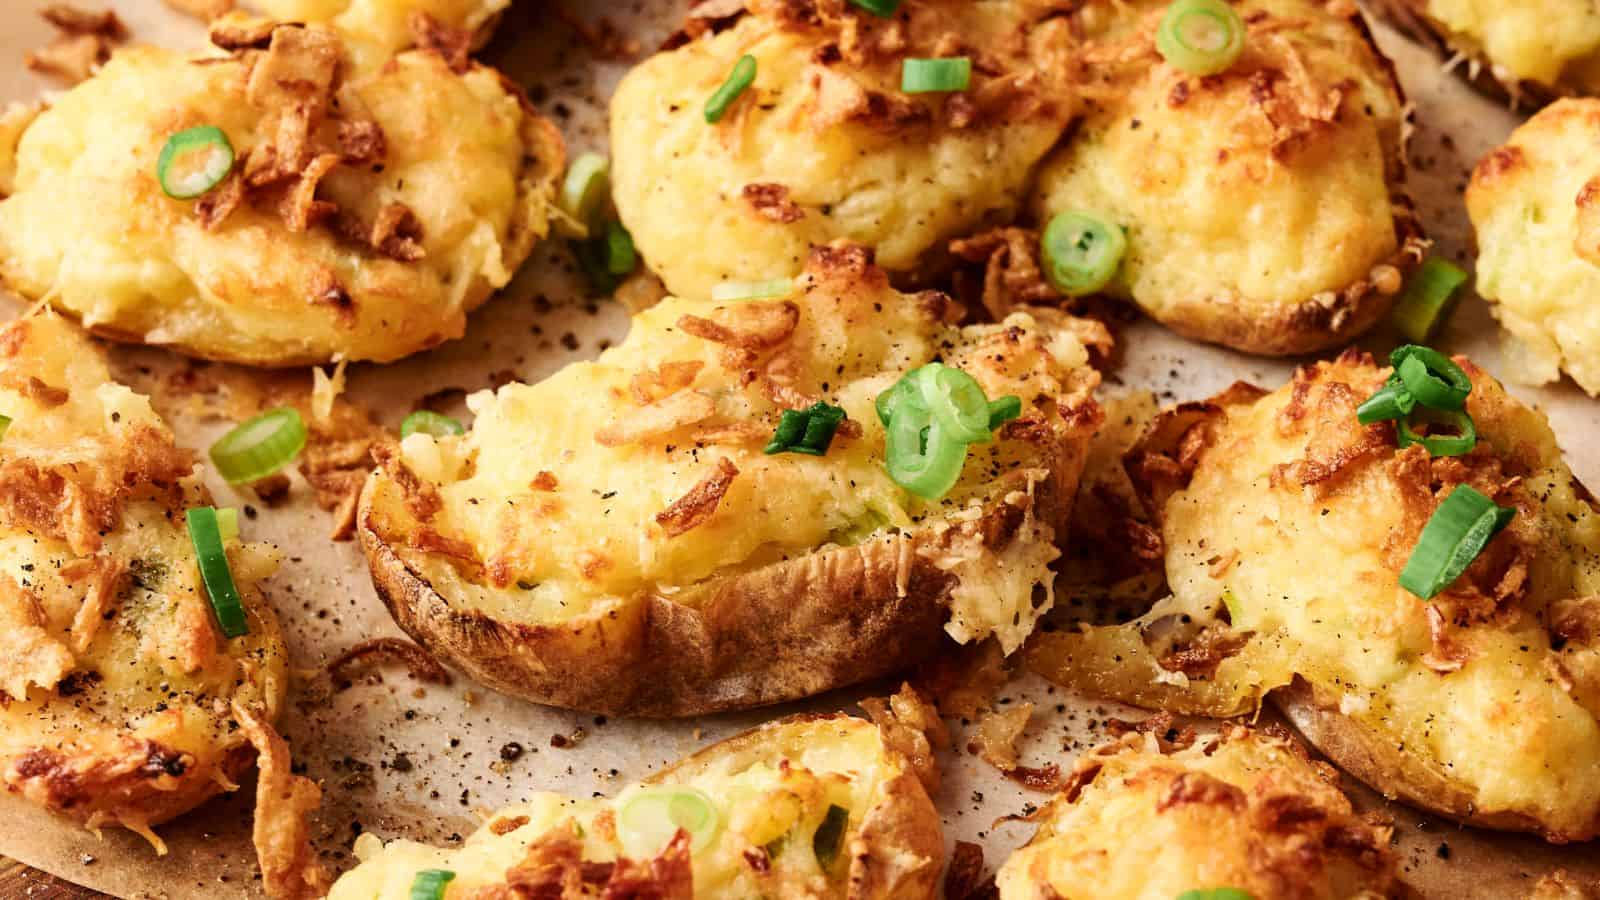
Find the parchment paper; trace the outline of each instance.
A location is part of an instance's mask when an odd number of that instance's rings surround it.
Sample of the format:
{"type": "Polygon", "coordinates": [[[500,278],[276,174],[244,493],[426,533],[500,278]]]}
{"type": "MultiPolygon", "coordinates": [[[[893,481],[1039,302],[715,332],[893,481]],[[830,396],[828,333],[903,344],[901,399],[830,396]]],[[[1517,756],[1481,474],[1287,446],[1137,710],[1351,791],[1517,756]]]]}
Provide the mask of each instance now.
{"type": "MultiPolygon", "coordinates": [[[[479,815],[534,790],[608,793],[705,744],[767,719],[800,709],[842,709],[891,685],[870,685],[788,707],[670,723],[611,721],[506,699],[458,677],[451,687],[425,686],[393,668],[330,696],[313,674],[359,639],[398,633],[375,596],[356,545],[328,542],[329,522],[296,474],[291,502],[244,521],[247,537],[281,545],[290,559],[269,586],[298,667],[306,671],[281,725],[306,773],[325,785],[318,844],[331,866],[349,866],[349,846],[359,831],[437,841],[458,840],[476,827],[479,815]],[[555,734],[578,740],[569,750],[551,746],[555,734]]],[[[573,359],[589,357],[626,331],[626,314],[610,300],[588,300],[562,249],[542,245],[511,287],[476,315],[466,338],[394,366],[352,366],[348,393],[392,426],[425,395],[446,388],[481,389],[507,373],[534,380],[573,359]]],[[[172,852],[159,860],[141,839],[114,829],[97,838],[8,795],[0,795],[0,853],[118,896],[224,897],[261,895],[249,838],[252,784],[160,829],[172,852]]],[[[1470,234],[1460,199],[1471,163],[1508,133],[1519,117],[1448,76],[1431,54],[1379,27],[1379,40],[1395,59],[1417,111],[1418,130],[1412,146],[1412,187],[1424,222],[1444,253],[1470,269],[1470,234]]],[[[1600,862],[1593,846],[1551,847],[1538,840],[1470,830],[1392,806],[1350,783],[1358,802],[1392,814],[1408,877],[1426,897],[1517,897],[1555,866],[1565,866],[1600,886],[1600,862]]],[[[628,63],[601,60],[543,3],[520,0],[486,55],[528,88],[537,105],[563,129],[572,152],[604,148],[604,99],[628,63]]],[[[1258,360],[1183,341],[1146,322],[1124,329],[1107,391],[1155,390],[1165,402],[1205,397],[1240,377],[1273,387],[1288,377],[1290,364],[1258,360]]],[[[949,838],[980,841],[992,867],[1033,831],[1027,823],[994,824],[1044,801],[962,751],[943,755],[946,784],[937,798],[949,838]]],[[[1034,700],[1038,708],[1023,745],[1025,764],[1070,763],[1075,753],[1102,740],[1106,717],[1139,718],[1131,709],[1073,696],[1028,675],[1007,688],[1005,697],[1034,700]]],[[[1579,475],[1600,486],[1600,404],[1563,383],[1550,389],[1512,388],[1548,411],[1579,475]]],[[[61,86],[26,72],[22,55],[47,41],[51,31],[34,15],[41,1],[0,2],[0,100],[28,99],[61,86]]],[[[580,18],[608,16],[645,49],[654,47],[682,14],[682,0],[635,0],[626,4],[568,4],[580,18]]],[[[204,29],[153,0],[112,0],[138,42],[197,46],[204,29]]],[[[1498,369],[1497,330],[1481,299],[1465,301],[1439,343],[1498,369]]],[[[111,348],[124,367],[171,368],[173,359],[153,350],[111,348]]],[[[206,448],[223,426],[178,418],[180,441],[206,448]]],[[[219,504],[242,506],[256,501],[213,480],[219,504]]],[[[1378,333],[1365,342],[1376,350],[1392,346],[1394,337],[1378,333]]],[[[0,298],[0,314],[15,316],[21,305],[0,298]]]]}

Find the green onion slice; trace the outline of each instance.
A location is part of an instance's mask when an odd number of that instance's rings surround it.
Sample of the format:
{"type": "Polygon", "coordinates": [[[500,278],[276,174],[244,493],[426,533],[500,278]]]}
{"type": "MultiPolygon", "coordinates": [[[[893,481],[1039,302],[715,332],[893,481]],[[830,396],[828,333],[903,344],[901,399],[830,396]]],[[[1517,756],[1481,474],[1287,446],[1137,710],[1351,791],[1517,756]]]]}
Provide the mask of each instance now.
{"type": "Polygon", "coordinates": [[[1009,395],[989,402],[989,428],[991,432],[1006,423],[1020,417],[1022,410],[1021,398],[1014,395],[1009,395]]]}
{"type": "Polygon", "coordinates": [[[934,501],[944,496],[958,482],[968,454],[968,444],[950,437],[944,433],[941,424],[916,400],[907,398],[894,408],[886,440],[886,469],[893,480],[913,495],[928,501],[934,501]]]}
{"type": "Polygon", "coordinates": [[[830,805],[822,821],[815,832],[812,841],[814,853],[819,864],[826,871],[838,857],[849,821],[849,810],[837,805],[830,805]]]}
{"type": "Polygon", "coordinates": [[[1231,67],[1242,54],[1247,30],[1239,15],[1224,0],[1176,0],[1169,7],[1161,22],[1156,35],[1156,48],[1168,63],[1189,74],[1201,76],[1217,74],[1231,67]]]}
{"type": "Polygon", "coordinates": [[[943,432],[952,439],[967,443],[974,443],[990,439],[988,399],[981,386],[974,378],[961,370],[935,362],[919,368],[914,374],[922,403],[942,425],[943,432]]]}
{"type": "Polygon", "coordinates": [[[1398,421],[1398,446],[1403,449],[1420,442],[1433,457],[1459,456],[1468,453],[1475,447],[1477,439],[1474,421],[1465,412],[1454,410],[1437,410],[1418,406],[1411,415],[1398,421]],[[1418,433],[1413,424],[1444,425],[1454,430],[1454,434],[1435,434],[1430,426],[1428,433],[1418,433]]]}
{"type": "Polygon", "coordinates": [[[633,271],[637,264],[637,256],[631,235],[619,221],[612,221],[607,224],[605,239],[605,251],[606,269],[609,274],[616,277],[626,276],[633,271]]]}
{"type": "Polygon", "coordinates": [[[163,191],[171,198],[183,200],[199,197],[224,180],[232,169],[235,159],[234,151],[225,133],[219,127],[207,125],[186,129],[170,136],[160,153],[157,164],[157,177],[163,191]]]}
{"type": "Polygon", "coordinates": [[[448,883],[455,879],[456,875],[453,871],[440,869],[427,869],[417,872],[410,887],[409,900],[443,900],[448,883]]]}
{"type": "Polygon", "coordinates": [[[1435,258],[1428,258],[1409,280],[1395,306],[1392,317],[1399,332],[1408,340],[1419,343],[1428,340],[1447,316],[1456,292],[1468,277],[1466,272],[1448,262],[1435,258]]]}
{"type": "Polygon", "coordinates": [[[240,534],[238,516],[238,509],[230,507],[216,509],[216,513],[220,538],[224,542],[238,538],[240,534]]]}
{"type": "Polygon", "coordinates": [[[794,291],[793,279],[783,278],[756,282],[722,282],[713,286],[710,295],[712,300],[719,302],[756,299],[763,299],[787,296],[794,291]]]}
{"type": "Polygon", "coordinates": [[[707,100],[704,111],[705,120],[709,123],[716,123],[723,117],[728,109],[739,96],[754,83],[757,72],[757,62],[754,56],[745,54],[736,62],[726,80],[707,100]]]}
{"type": "Polygon", "coordinates": [[[1463,408],[1472,388],[1471,380],[1462,368],[1444,354],[1424,346],[1409,344],[1397,348],[1391,355],[1391,362],[1405,387],[1421,405],[1441,410],[1458,410],[1463,408]]]}
{"type": "Polygon", "coordinates": [[[681,828],[690,834],[691,853],[698,853],[710,845],[720,831],[720,816],[709,797],[696,789],[673,785],[660,785],[641,788],[623,801],[617,815],[618,836],[627,854],[636,859],[654,858],[681,828]]]}
{"type": "Polygon", "coordinates": [[[1254,900],[1253,894],[1241,889],[1229,887],[1221,887],[1209,889],[1193,889],[1185,891],[1178,895],[1176,900],[1254,900]]]}
{"type": "Polygon", "coordinates": [[[220,531],[217,510],[211,507],[197,507],[186,510],[186,521],[203,582],[220,629],[226,638],[235,638],[248,633],[248,627],[240,596],[230,570],[220,531]]]}
{"type": "Polygon", "coordinates": [[[886,428],[890,426],[894,413],[900,402],[909,396],[918,398],[917,402],[920,403],[920,390],[915,384],[914,372],[903,377],[889,389],[879,394],[875,401],[875,408],[880,421],[886,428]]]}
{"type": "Polygon", "coordinates": [[[269,411],[236,427],[211,446],[209,454],[220,473],[231,484],[250,483],[273,474],[293,461],[306,444],[307,429],[298,411],[291,407],[281,407],[269,411]]]}
{"type": "Polygon", "coordinates": [[[560,208],[572,218],[593,230],[597,225],[608,189],[608,160],[602,155],[591,152],[582,153],[569,165],[563,184],[559,202],[560,208]]]}
{"type": "Polygon", "coordinates": [[[846,417],[845,409],[818,401],[806,410],[784,410],[772,439],[763,451],[769,455],[788,452],[817,456],[825,455],[839,426],[846,417]]]}
{"type": "Polygon", "coordinates": [[[462,424],[454,418],[428,410],[417,410],[408,415],[401,424],[400,433],[402,439],[418,432],[436,437],[458,436],[463,434],[465,430],[462,424]]]}
{"type": "Polygon", "coordinates": [[[1509,523],[1516,513],[1515,508],[1500,507],[1490,498],[1468,485],[1457,486],[1432,515],[1422,531],[1417,544],[1399,578],[1399,585],[1422,599],[1431,599],[1452,584],[1482,551],[1493,537],[1509,523]]]}
{"type": "Polygon", "coordinates": [[[901,0],[849,0],[852,4],[873,14],[882,17],[888,17],[893,15],[899,7],[901,0]]]}
{"type": "Polygon", "coordinates": [[[12,418],[4,415],[0,415],[0,438],[1,440],[12,422],[12,418]]]}
{"type": "Polygon", "coordinates": [[[904,60],[902,67],[901,92],[909,94],[965,91],[970,85],[972,64],[971,59],[966,57],[948,58],[909,58],[904,60]]]}
{"type": "Polygon", "coordinates": [[[1056,289],[1069,296],[1080,296],[1094,293],[1105,287],[1115,275],[1126,250],[1126,236],[1121,228],[1087,212],[1066,210],[1051,219],[1041,237],[1041,253],[1047,278],[1056,289]]]}
{"type": "Polygon", "coordinates": [[[1379,422],[1404,418],[1412,412],[1416,405],[1416,398],[1407,390],[1397,375],[1392,375],[1378,391],[1358,407],[1357,414],[1358,421],[1363,425],[1370,425],[1379,422]]]}

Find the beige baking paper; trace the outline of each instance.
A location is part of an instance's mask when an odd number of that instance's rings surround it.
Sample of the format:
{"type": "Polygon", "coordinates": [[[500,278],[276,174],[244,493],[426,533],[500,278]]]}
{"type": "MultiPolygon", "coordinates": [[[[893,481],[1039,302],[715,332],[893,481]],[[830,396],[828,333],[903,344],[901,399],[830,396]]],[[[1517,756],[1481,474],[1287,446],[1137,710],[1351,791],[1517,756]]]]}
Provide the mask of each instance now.
{"type": "MultiPolygon", "coordinates": [[[[794,707],[670,723],[609,721],[506,699],[458,678],[452,687],[424,686],[397,669],[328,696],[313,678],[302,686],[282,725],[307,773],[325,786],[318,841],[330,864],[343,868],[357,830],[429,840],[455,840],[475,829],[480,814],[532,791],[609,792],[696,748],[794,707]],[[567,750],[551,746],[556,734],[578,742],[567,750]]],[[[425,395],[447,388],[482,389],[509,372],[531,381],[618,338],[626,329],[625,314],[611,301],[587,301],[562,252],[543,246],[511,288],[477,314],[465,339],[391,367],[356,366],[349,369],[349,394],[393,425],[425,395]]],[[[159,860],[141,839],[116,830],[98,837],[0,794],[0,852],[71,880],[120,896],[209,897],[260,896],[249,834],[252,789],[247,787],[160,830],[172,852],[159,860]]],[[[313,673],[357,640],[399,633],[376,598],[356,545],[328,542],[329,518],[313,505],[298,475],[292,501],[244,523],[249,538],[276,542],[290,559],[269,586],[299,667],[313,673]]],[[[1459,197],[1472,162],[1506,135],[1517,117],[1447,76],[1433,56],[1380,29],[1418,111],[1412,182],[1423,220],[1447,257],[1466,261],[1467,228],[1459,197]]],[[[1408,876],[1426,897],[1518,897],[1552,867],[1567,866],[1600,885],[1600,862],[1593,846],[1550,847],[1537,840],[1471,831],[1390,806],[1355,787],[1359,801],[1392,813],[1408,876]]],[[[603,101],[626,63],[597,61],[568,26],[534,0],[520,0],[486,54],[528,88],[538,106],[561,127],[573,151],[605,148],[603,101]]],[[[1147,323],[1126,330],[1112,390],[1151,389],[1169,400],[1205,397],[1238,378],[1276,386],[1290,367],[1184,342],[1147,323]]],[[[1027,823],[994,823],[1046,798],[1021,789],[969,754],[945,754],[946,778],[938,800],[949,840],[976,840],[994,866],[1032,832],[1027,823]]],[[[1129,709],[1075,697],[1031,677],[1008,687],[1006,696],[1039,704],[1024,745],[1025,763],[1069,765],[1076,751],[1101,739],[1107,716],[1138,717],[1129,709]]],[[[23,55],[50,38],[33,0],[0,1],[0,101],[33,98],[61,87],[25,71],[23,55]]],[[[1593,485],[1600,480],[1600,405],[1563,384],[1551,390],[1513,389],[1548,410],[1576,471],[1593,485]]],[[[644,48],[655,47],[682,14],[682,2],[641,0],[635,3],[568,4],[582,18],[606,13],[644,48]]],[[[113,0],[138,42],[194,47],[203,30],[154,0],[113,0]]],[[[1483,303],[1474,297],[1456,315],[1442,344],[1497,367],[1496,331],[1483,303]]],[[[222,426],[179,419],[174,422],[183,443],[203,449],[222,426]]],[[[123,364],[170,368],[173,360],[153,351],[113,348],[123,364]]],[[[818,698],[798,708],[848,709],[865,689],[818,698]]],[[[253,500],[213,480],[219,503],[240,506],[253,500]]],[[[4,315],[17,315],[21,305],[5,300],[4,315]]],[[[1371,345],[1386,348],[1393,340],[1377,335],[1371,345]]]]}

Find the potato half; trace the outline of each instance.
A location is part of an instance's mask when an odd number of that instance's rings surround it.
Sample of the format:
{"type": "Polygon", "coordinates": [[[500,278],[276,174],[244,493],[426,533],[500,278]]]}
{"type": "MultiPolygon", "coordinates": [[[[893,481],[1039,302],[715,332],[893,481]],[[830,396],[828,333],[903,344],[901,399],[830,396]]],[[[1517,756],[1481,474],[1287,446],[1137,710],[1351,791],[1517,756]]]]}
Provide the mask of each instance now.
{"type": "Polygon", "coordinates": [[[701,23],[700,35],[635,67],[618,86],[611,103],[614,202],[645,260],[674,294],[705,297],[717,282],[759,280],[798,274],[810,248],[843,238],[875,248],[879,264],[893,273],[907,272],[948,240],[1012,217],[1036,163],[1056,141],[1074,111],[1073,94],[1065,89],[1071,45],[1067,20],[1047,5],[1011,0],[905,0],[887,20],[846,2],[805,4],[752,0],[734,24],[717,34],[701,23]],[[959,93],[907,94],[900,91],[902,62],[909,57],[975,55],[971,89],[959,93]],[[757,60],[755,81],[715,125],[705,121],[705,104],[745,53],[757,60]]]}
{"type": "Polygon", "coordinates": [[[464,49],[476,49],[488,40],[510,0],[251,0],[250,5],[277,21],[329,25],[340,33],[349,44],[352,56],[358,67],[364,70],[377,67],[394,54],[416,44],[419,28],[430,29],[460,43],[464,49]]]}
{"type": "Polygon", "coordinates": [[[0,412],[12,420],[0,440],[0,686],[0,776],[12,792],[91,827],[120,824],[160,843],[148,829],[237,784],[257,755],[232,709],[240,705],[269,725],[284,701],[287,682],[285,650],[274,614],[257,583],[277,566],[276,552],[265,545],[227,541],[228,559],[248,617],[249,634],[226,640],[217,627],[183,517],[187,508],[211,503],[189,451],[179,449],[146,398],[111,380],[103,355],[75,327],[49,313],[11,323],[0,331],[0,412]]]}
{"type": "Polygon", "coordinates": [[[1358,815],[1338,786],[1338,773],[1325,763],[1310,761],[1304,749],[1286,735],[1235,727],[1223,735],[1180,748],[1162,746],[1154,735],[1133,733],[1081,757],[1069,787],[1040,813],[1040,828],[1026,846],[1012,854],[996,876],[1001,900],[1035,900],[1089,896],[1102,900],[1181,897],[1188,891],[1233,888],[1259,900],[1314,898],[1321,900],[1370,900],[1411,896],[1397,877],[1397,861],[1389,848],[1390,828],[1378,826],[1358,815]]]}
{"type": "Polygon", "coordinates": [[[1594,148],[1600,136],[1600,99],[1556,101],[1516,130],[1505,145],[1491,152],[1476,165],[1465,199],[1478,239],[1477,287],[1506,331],[1513,379],[1537,384],[1553,381],[1565,370],[1589,395],[1600,395],[1600,320],[1595,317],[1593,298],[1600,295],[1600,152],[1594,148]]]}
{"type": "Polygon", "coordinates": [[[0,205],[0,280],[14,292],[51,302],[102,336],[165,346],[191,355],[264,366],[314,364],[339,359],[390,361],[461,335],[467,313],[505,283],[545,230],[550,191],[564,164],[560,137],[497,72],[471,64],[457,73],[434,51],[407,51],[372,73],[344,79],[344,45],[327,29],[269,25],[213,30],[232,53],[192,56],[153,47],[125,50],[31,121],[12,151],[0,140],[0,185],[11,189],[0,205]],[[157,160],[170,134],[205,124],[224,130],[236,155],[232,175],[198,200],[172,200],[157,180],[157,160]]]}
{"type": "Polygon", "coordinates": [[[1434,46],[1475,83],[1520,101],[1540,103],[1560,95],[1587,95],[1600,91],[1600,10],[1587,0],[1372,0],[1370,6],[1403,31],[1434,46]]]}
{"type": "Polygon", "coordinates": [[[820,248],[788,298],[726,302],[670,298],[636,317],[627,340],[592,362],[574,364],[536,385],[516,384],[469,398],[477,422],[464,438],[408,437],[366,485],[357,523],[377,587],[399,624],[430,649],[492,687],[539,702],[601,712],[671,717],[779,702],[885,674],[935,651],[941,628],[962,642],[995,635],[1009,653],[1050,604],[1050,572],[1098,409],[1089,395],[1098,381],[1072,320],[1058,314],[1016,315],[997,325],[954,328],[952,301],[938,293],[902,296],[860,247],[820,248]],[[937,357],[972,374],[991,398],[1018,395],[1025,410],[989,443],[973,445],[959,484],[939,502],[917,501],[885,473],[883,432],[873,402],[905,373],[937,357]],[[844,408],[849,418],[825,456],[763,453],[783,410],[807,407],[820,399],[844,408]]]}
{"type": "Polygon", "coordinates": [[[1065,210],[1087,211],[1124,228],[1128,244],[1119,273],[1106,289],[1186,336],[1254,353],[1274,355],[1305,353],[1346,343],[1384,315],[1423,247],[1403,187],[1402,96],[1388,60],[1375,47],[1353,4],[1312,0],[1245,0],[1235,6],[1249,26],[1243,56],[1218,76],[1195,77],[1161,61],[1153,37],[1166,3],[1093,3],[1077,14],[1088,40],[1080,59],[1089,79],[1079,89],[1095,100],[1069,140],[1048,157],[1039,172],[1032,206],[1041,225],[1065,210]]]}
{"type": "Polygon", "coordinates": [[[1182,406],[1159,416],[1127,464],[1158,518],[1171,596],[1131,625],[1042,634],[1030,662],[1051,678],[1147,706],[1223,716],[1253,711],[1269,692],[1318,749],[1340,766],[1388,795],[1467,823],[1540,833],[1555,841],[1588,839],[1600,832],[1600,661],[1600,513],[1564,462],[1545,417],[1511,398],[1497,381],[1461,359],[1474,385],[1467,408],[1477,427],[1478,446],[1466,456],[1430,458],[1420,444],[1398,451],[1393,425],[1359,426],[1355,410],[1390,374],[1357,354],[1303,368],[1289,385],[1269,395],[1239,388],[1210,403],[1182,406]],[[1457,581],[1428,602],[1397,583],[1423,528],[1445,497],[1465,483],[1518,512],[1457,581]]]}
{"type": "Polygon", "coordinates": [[[368,832],[356,840],[359,865],[335,882],[329,900],[405,900],[417,872],[428,868],[453,870],[452,894],[516,885],[527,896],[599,896],[608,886],[620,896],[849,898],[853,900],[922,900],[933,897],[945,853],[939,817],[915,768],[877,725],[846,715],[813,715],[782,719],[713,745],[611,798],[569,798],[545,792],[496,813],[457,849],[434,847],[406,840],[383,841],[368,832]],[[661,835],[635,833],[623,809],[641,792],[663,785],[696,790],[714,808],[715,833],[693,850],[661,835]],[[656,889],[635,895],[619,889],[625,885],[656,889]]]}

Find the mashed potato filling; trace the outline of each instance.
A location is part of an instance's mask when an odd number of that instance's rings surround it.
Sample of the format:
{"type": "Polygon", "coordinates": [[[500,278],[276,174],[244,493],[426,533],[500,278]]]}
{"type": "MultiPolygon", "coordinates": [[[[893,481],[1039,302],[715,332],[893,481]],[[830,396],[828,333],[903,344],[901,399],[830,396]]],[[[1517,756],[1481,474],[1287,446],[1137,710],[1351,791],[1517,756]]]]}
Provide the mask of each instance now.
{"type": "MultiPolygon", "coordinates": [[[[469,398],[477,420],[464,438],[409,437],[402,446],[404,463],[440,497],[431,528],[475,557],[462,567],[462,551],[417,558],[434,584],[446,583],[495,615],[526,622],[566,621],[625,603],[646,590],[670,594],[696,583],[893,531],[949,528],[997,499],[1030,510],[1033,485],[1047,478],[1049,461],[1037,444],[1001,433],[995,442],[973,446],[958,486],[938,502],[921,502],[898,486],[884,469],[884,436],[873,402],[908,371],[938,358],[975,376],[989,397],[1020,396],[1025,418],[1045,424],[1088,395],[1087,350],[1072,333],[1020,313],[997,325],[957,328],[945,323],[943,298],[902,296],[874,269],[863,276],[802,278],[790,298],[726,302],[671,298],[636,316],[627,339],[592,362],[573,364],[538,384],[514,384],[469,398]],[[845,408],[848,419],[825,456],[763,453],[781,412],[820,400],[845,408]],[[718,491],[685,528],[674,512],[712,489],[718,491]],[[759,353],[735,345],[768,340],[759,353]]],[[[1001,573],[978,547],[944,545],[934,563],[957,576],[951,633],[963,641],[998,632],[1009,649],[1019,644],[1044,606],[1034,604],[1035,587],[1049,584],[1047,563],[1055,556],[1053,526],[1028,514],[1011,543],[1040,547],[1000,559],[1001,573]]]]}
{"type": "Polygon", "coordinates": [[[1600,100],[1561,100],[1542,111],[1514,132],[1508,143],[1489,154],[1475,169],[1466,199],[1478,240],[1477,287],[1506,331],[1513,378],[1535,384],[1556,380],[1564,370],[1590,395],[1600,395],[1600,311],[1593,299],[1600,294],[1600,235],[1594,221],[1600,202],[1600,192],[1589,186],[1600,170],[1600,154],[1594,150],[1600,131],[1600,100]]]}
{"type": "Polygon", "coordinates": [[[549,793],[537,793],[527,801],[497,811],[458,848],[435,847],[403,839],[385,841],[367,832],[354,845],[360,864],[335,882],[329,900],[405,900],[417,872],[429,868],[453,870],[452,894],[508,883],[508,871],[531,858],[529,849],[576,825],[584,862],[613,863],[623,856],[630,836],[618,833],[628,825],[617,813],[647,784],[680,785],[700,791],[714,806],[719,827],[711,843],[691,856],[694,897],[841,896],[852,844],[869,810],[883,801],[887,782],[905,769],[903,763],[886,755],[875,728],[862,720],[838,717],[802,726],[768,726],[778,744],[720,756],[715,747],[641,785],[630,786],[612,798],[572,799],[549,793]],[[834,805],[848,812],[848,822],[839,839],[837,855],[819,861],[814,838],[834,805]]]}
{"type": "Polygon", "coordinates": [[[1425,15],[1442,26],[1459,49],[1486,59],[1503,81],[1527,80],[1549,87],[1569,87],[1587,91],[1600,83],[1600,61],[1594,57],[1600,48],[1600,10],[1587,0],[1521,0],[1512,4],[1498,0],[1425,0],[1425,15]]]}
{"type": "Polygon", "coordinates": [[[413,22],[418,15],[430,16],[438,24],[476,38],[475,43],[488,38],[486,33],[481,34],[509,4],[509,0],[255,0],[250,4],[277,21],[327,24],[342,34],[350,44],[352,55],[359,68],[370,69],[379,66],[393,54],[412,45],[415,38],[413,22]]]}

